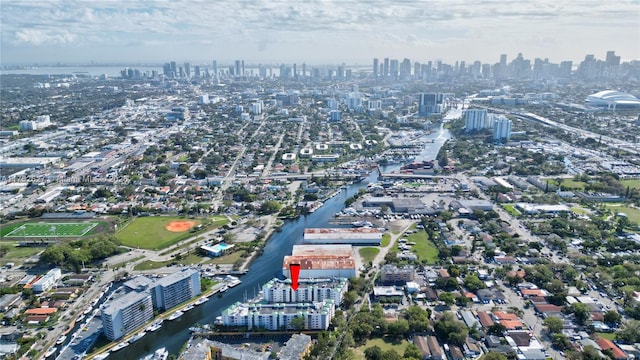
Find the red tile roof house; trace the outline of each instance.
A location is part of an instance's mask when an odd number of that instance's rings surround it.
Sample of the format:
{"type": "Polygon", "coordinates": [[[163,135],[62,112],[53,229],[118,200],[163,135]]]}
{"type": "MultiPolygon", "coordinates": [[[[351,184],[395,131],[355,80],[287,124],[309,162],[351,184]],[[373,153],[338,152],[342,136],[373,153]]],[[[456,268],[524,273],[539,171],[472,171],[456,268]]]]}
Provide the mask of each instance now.
{"type": "Polygon", "coordinates": [[[610,350],[612,354],[614,359],[619,360],[626,359],[628,358],[627,354],[611,341],[607,339],[603,338],[600,338],[596,340],[596,342],[600,347],[603,351],[608,350],[610,350]]]}
{"type": "Polygon", "coordinates": [[[546,317],[551,316],[556,316],[561,314],[563,309],[563,306],[559,306],[551,304],[541,304],[536,303],[534,306],[536,313],[546,318],[546,317]]]}

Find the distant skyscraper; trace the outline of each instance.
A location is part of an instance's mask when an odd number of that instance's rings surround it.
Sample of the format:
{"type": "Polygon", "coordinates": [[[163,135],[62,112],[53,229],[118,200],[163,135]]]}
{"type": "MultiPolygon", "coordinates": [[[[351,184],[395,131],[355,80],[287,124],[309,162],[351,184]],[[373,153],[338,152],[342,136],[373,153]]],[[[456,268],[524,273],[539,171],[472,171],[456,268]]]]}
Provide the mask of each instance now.
{"type": "Polygon", "coordinates": [[[378,58],[374,58],[373,61],[373,77],[376,78],[378,77],[379,65],[379,60],[378,58]]]}
{"type": "Polygon", "coordinates": [[[217,62],[218,61],[214,60],[212,62],[212,69],[213,75],[214,77],[218,77],[218,69],[217,62]]]}
{"type": "Polygon", "coordinates": [[[242,63],[240,60],[236,60],[235,63],[234,74],[232,75],[237,76],[241,76],[242,67],[242,63]]]}
{"type": "Polygon", "coordinates": [[[195,66],[194,69],[194,76],[199,77],[201,76],[201,70],[200,66],[195,66]]]}
{"type": "Polygon", "coordinates": [[[244,60],[242,60],[241,63],[241,74],[239,75],[244,76],[245,74],[245,67],[244,60]]]}
{"type": "Polygon", "coordinates": [[[303,63],[302,66],[302,77],[306,77],[306,63],[303,63]]]}
{"type": "Polygon", "coordinates": [[[620,65],[620,56],[616,56],[615,53],[615,51],[607,51],[606,56],[606,62],[607,66],[616,66],[620,65]]]}
{"type": "Polygon", "coordinates": [[[184,70],[186,78],[191,76],[191,66],[189,62],[185,62],[184,65],[184,70]]]}
{"type": "Polygon", "coordinates": [[[390,67],[390,63],[389,58],[385,58],[384,61],[383,67],[383,71],[382,76],[385,77],[389,76],[390,67]]]}
{"type": "Polygon", "coordinates": [[[399,69],[399,63],[397,59],[392,59],[391,61],[390,59],[389,76],[393,78],[397,78],[398,77],[399,69]]]}
{"type": "Polygon", "coordinates": [[[298,76],[297,71],[297,65],[295,62],[293,65],[293,77],[295,80],[298,76]]]}

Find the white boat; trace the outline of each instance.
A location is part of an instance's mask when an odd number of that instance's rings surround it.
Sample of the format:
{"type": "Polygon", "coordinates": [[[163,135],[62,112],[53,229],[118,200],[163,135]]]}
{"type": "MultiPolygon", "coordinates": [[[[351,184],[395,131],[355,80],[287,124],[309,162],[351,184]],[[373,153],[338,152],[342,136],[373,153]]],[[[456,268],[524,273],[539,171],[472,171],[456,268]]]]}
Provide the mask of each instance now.
{"type": "Polygon", "coordinates": [[[120,343],[119,343],[110,350],[113,352],[118,351],[128,346],[129,344],[129,342],[125,341],[120,343]]]}
{"type": "Polygon", "coordinates": [[[129,343],[133,343],[139,340],[143,337],[145,336],[146,332],[143,330],[129,339],[129,343]]]}
{"type": "Polygon", "coordinates": [[[168,317],[167,320],[172,321],[170,320],[174,320],[178,318],[184,314],[185,313],[179,310],[175,312],[168,317]]]}
{"type": "Polygon", "coordinates": [[[150,354],[142,358],[142,360],[165,360],[168,358],[169,354],[170,353],[166,350],[167,349],[163,347],[158,349],[152,354],[150,354]]]}
{"type": "Polygon", "coordinates": [[[205,296],[200,298],[195,302],[193,303],[196,305],[200,305],[206,303],[209,299],[209,298],[205,296]]]}
{"type": "Polygon", "coordinates": [[[238,278],[230,275],[228,275],[225,279],[227,283],[227,286],[230,288],[234,287],[240,284],[242,282],[238,278]]]}
{"type": "Polygon", "coordinates": [[[226,284],[224,285],[220,288],[219,292],[222,293],[226,292],[229,288],[226,284]]]}
{"type": "Polygon", "coordinates": [[[192,304],[190,304],[186,306],[181,310],[184,312],[190,311],[190,310],[194,309],[195,306],[192,304]]]}
{"type": "Polygon", "coordinates": [[[53,347],[51,348],[45,353],[44,357],[47,358],[53,355],[57,351],[57,347],[53,347]]]}
{"type": "Polygon", "coordinates": [[[158,330],[162,327],[163,319],[159,319],[151,324],[146,330],[150,332],[154,332],[158,330]]]}
{"type": "Polygon", "coordinates": [[[90,306],[86,308],[83,313],[84,314],[86,315],[90,313],[90,312],[94,309],[90,306]]]}
{"type": "Polygon", "coordinates": [[[57,340],[56,343],[58,345],[60,345],[64,343],[64,342],[67,338],[67,336],[65,335],[60,336],[57,340]]]}
{"type": "Polygon", "coordinates": [[[100,354],[92,358],[95,360],[103,360],[107,358],[110,354],[110,352],[108,351],[105,352],[100,354]]]}

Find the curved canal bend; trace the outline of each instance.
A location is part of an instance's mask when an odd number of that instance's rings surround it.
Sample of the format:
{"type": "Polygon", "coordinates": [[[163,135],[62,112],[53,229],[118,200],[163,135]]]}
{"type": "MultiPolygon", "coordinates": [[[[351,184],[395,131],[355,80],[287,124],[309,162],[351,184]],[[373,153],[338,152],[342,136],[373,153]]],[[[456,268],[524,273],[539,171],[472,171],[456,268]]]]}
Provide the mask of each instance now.
{"type": "MultiPolygon", "coordinates": [[[[285,223],[280,232],[275,232],[268,241],[261,256],[252,263],[247,274],[240,277],[242,284],[230,289],[221,297],[213,295],[207,303],[196,307],[175,321],[165,321],[161,329],[155,332],[148,333],[140,340],[117,352],[107,359],[136,360],[161,347],[166,347],[170,354],[178,354],[181,348],[190,337],[188,328],[196,324],[208,324],[213,323],[222,310],[236,302],[251,298],[258,294],[263,284],[275,277],[282,277],[281,267],[284,256],[290,255],[293,245],[302,243],[304,229],[308,227],[330,227],[329,221],[333,218],[335,214],[343,209],[345,200],[357,193],[360,188],[365,187],[368,183],[377,181],[377,171],[373,171],[363,182],[350,185],[336,196],[328,200],[317,210],[313,213],[285,223]]],[[[441,125],[439,129],[424,138],[433,139],[433,143],[427,143],[417,160],[434,160],[443,143],[451,137],[450,132],[441,125]]],[[[398,169],[400,165],[381,167],[382,172],[390,172],[398,169]]]]}

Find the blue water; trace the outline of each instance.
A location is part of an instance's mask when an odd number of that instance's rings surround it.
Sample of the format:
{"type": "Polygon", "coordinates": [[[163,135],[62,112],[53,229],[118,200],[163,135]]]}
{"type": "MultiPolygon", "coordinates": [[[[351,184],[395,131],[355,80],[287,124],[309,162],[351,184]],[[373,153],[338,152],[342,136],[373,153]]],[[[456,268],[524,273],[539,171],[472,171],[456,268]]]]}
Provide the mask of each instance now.
{"type": "MultiPolygon", "coordinates": [[[[333,218],[335,213],[341,211],[344,207],[344,202],[369,183],[377,181],[378,172],[372,172],[369,177],[360,183],[351,185],[344,189],[336,196],[326,201],[324,205],[313,213],[285,223],[280,232],[276,232],[268,241],[261,256],[253,262],[247,274],[241,277],[242,283],[236,287],[230,289],[220,298],[213,296],[210,301],[188,312],[177,320],[165,322],[160,330],[147,334],[143,339],[128,346],[126,350],[117,353],[118,360],[134,360],[161,347],[166,347],[170,354],[178,354],[184,343],[189,339],[190,335],[188,328],[196,324],[206,324],[213,323],[222,310],[236,302],[252,298],[258,294],[262,285],[273,278],[282,276],[282,263],[284,256],[290,255],[293,245],[302,243],[304,229],[308,227],[331,227],[329,221],[333,218]]],[[[435,139],[433,143],[428,144],[417,160],[431,160],[435,158],[440,148],[450,136],[449,131],[441,128],[427,137],[435,139]]],[[[388,172],[398,169],[400,164],[380,168],[384,172],[388,172]]]]}

